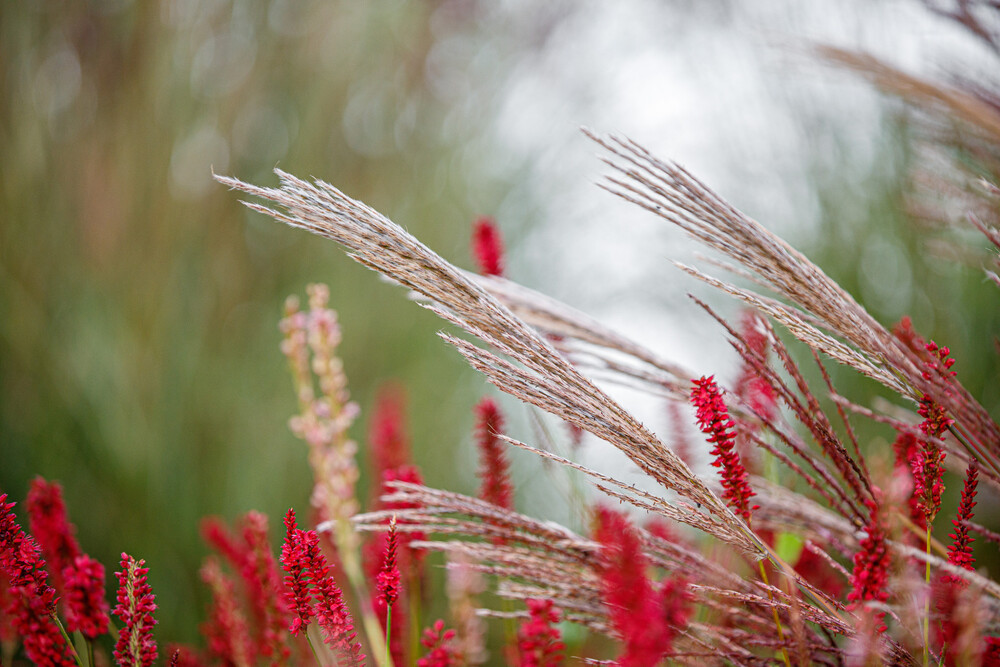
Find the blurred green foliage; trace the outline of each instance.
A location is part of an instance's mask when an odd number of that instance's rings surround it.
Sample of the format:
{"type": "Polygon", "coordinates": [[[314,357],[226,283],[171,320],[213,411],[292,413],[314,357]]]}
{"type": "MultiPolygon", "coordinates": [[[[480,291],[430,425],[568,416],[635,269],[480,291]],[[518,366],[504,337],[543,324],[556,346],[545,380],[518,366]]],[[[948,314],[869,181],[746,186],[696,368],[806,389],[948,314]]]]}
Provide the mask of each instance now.
{"type": "Polygon", "coordinates": [[[250,508],[268,512],[274,525],[289,506],[305,509],[311,481],[303,446],[285,428],[296,405],[279,347],[277,324],[285,296],[316,280],[328,283],[345,332],[342,352],[353,395],[365,411],[352,432],[361,443],[377,385],[394,377],[413,389],[410,405],[416,456],[431,484],[472,490],[472,472],[440,463],[469,438],[472,405],[487,388],[433,333],[440,325],[322,239],[285,229],[239,206],[234,195],[211,180],[212,170],[263,184],[274,183],[273,166],[320,176],[407,225],[421,240],[468,267],[468,229],[474,215],[491,213],[517,177],[516,165],[501,165],[480,129],[490,115],[491,80],[469,95],[448,78],[490,43],[473,5],[466,3],[369,3],[284,0],[131,2],[106,0],[83,3],[0,2],[0,252],[0,489],[21,501],[34,474],[61,481],[84,548],[110,566],[122,550],[148,561],[159,602],[160,638],[193,641],[204,601],[196,573],[205,549],[198,536],[199,519],[213,513],[231,519],[250,508]]]}

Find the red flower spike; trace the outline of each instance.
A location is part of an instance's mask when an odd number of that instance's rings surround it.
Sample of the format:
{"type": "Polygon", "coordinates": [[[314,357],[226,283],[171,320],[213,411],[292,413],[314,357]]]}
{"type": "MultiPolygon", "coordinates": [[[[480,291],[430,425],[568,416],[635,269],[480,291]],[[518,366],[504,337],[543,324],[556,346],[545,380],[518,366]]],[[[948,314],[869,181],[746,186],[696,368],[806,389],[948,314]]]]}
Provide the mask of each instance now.
{"type": "Polygon", "coordinates": [[[47,574],[39,545],[33,537],[29,535],[17,524],[15,515],[12,511],[16,503],[7,503],[7,494],[0,494],[0,571],[6,573],[11,589],[24,588],[26,593],[40,597],[52,598],[52,608],[48,610],[47,615],[55,611],[55,590],[48,586],[47,574]]]}
{"type": "Polygon", "coordinates": [[[13,588],[14,602],[3,611],[12,615],[14,628],[22,640],[24,652],[30,661],[37,665],[50,665],[56,667],[66,667],[75,666],[76,662],[72,657],[70,651],[53,619],[56,600],[53,589],[46,586],[44,590],[30,587],[13,588]]]}
{"type": "Polygon", "coordinates": [[[84,554],[76,557],[70,565],[65,568],[63,575],[65,589],[64,602],[66,618],[66,628],[68,632],[80,631],[85,637],[92,640],[108,632],[109,620],[109,607],[105,598],[105,569],[101,563],[84,554]]]}
{"type": "Polygon", "coordinates": [[[247,622],[241,610],[233,580],[223,572],[218,560],[213,557],[208,557],[201,569],[200,575],[211,591],[212,601],[207,621],[202,625],[202,632],[206,639],[210,654],[220,659],[223,664],[240,667],[253,664],[255,656],[247,622]]]}
{"type": "Polygon", "coordinates": [[[556,626],[560,620],[560,613],[551,600],[528,599],[526,602],[531,619],[521,625],[518,632],[518,647],[521,667],[555,667],[562,664],[565,646],[561,639],[561,634],[556,626]]]}
{"type": "Polygon", "coordinates": [[[251,609],[257,628],[257,651],[259,655],[278,663],[284,662],[290,655],[290,649],[287,645],[287,625],[289,614],[282,592],[282,579],[268,539],[268,521],[266,515],[251,511],[243,519],[242,536],[248,550],[246,559],[241,573],[247,592],[251,609]]]}
{"type": "Polygon", "coordinates": [[[406,420],[406,395],[401,386],[389,384],[379,389],[375,408],[369,426],[369,440],[374,479],[382,479],[386,471],[400,468],[411,463],[410,445],[406,420]]]}
{"type": "Polygon", "coordinates": [[[2,612],[12,618],[13,634],[21,637],[25,653],[32,662],[42,665],[74,665],[75,661],[70,656],[69,650],[52,618],[56,610],[56,590],[48,585],[48,577],[38,544],[32,536],[27,534],[16,521],[13,511],[15,503],[7,503],[7,494],[0,494],[0,569],[9,588],[7,592],[10,598],[2,612]]]}
{"type": "Polygon", "coordinates": [[[157,656],[157,646],[152,637],[152,628],[156,623],[153,614],[156,609],[155,598],[147,581],[148,570],[143,559],[138,561],[125,553],[121,553],[121,571],[116,573],[119,583],[117,595],[117,604],[113,612],[122,623],[114,653],[116,661],[121,667],[148,667],[153,664],[157,656]]]}
{"type": "Polygon", "coordinates": [[[310,621],[315,615],[310,596],[308,579],[306,554],[299,538],[300,531],[296,528],[294,509],[289,509],[284,520],[286,528],[286,536],[282,550],[281,561],[283,568],[288,574],[284,580],[287,589],[286,596],[289,607],[294,615],[288,630],[296,636],[307,627],[310,621]]]}
{"type": "Polygon", "coordinates": [[[504,454],[503,446],[497,435],[503,433],[504,423],[503,417],[497,405],[490,397],[481,400],[475,408],[476,418],[476,435],[477,445],[480,451],[480,467],[478,473],[481,480],[480,498],[504,509],[513,509],[513,488],[510,481],[508,469],[509,465],[504,454]]]}
{"type": "Polygon", "coordinates": [[[502,238],[493,218],[486,216],[482,216],[475,221],[473,231],[473,251],[479,271],[482,275],[499,276],[504,276],[504,252],[502,238]]]}
{"type": "MultiPolygon", "coordinates": [[[[744,360],[739,378],[736,383],[736,394],[754,413],[766,420],[771,420],[776,416],[778,407],[774,388],[762,377],[753,364],[744,360]]],[[[766,362],[769,351],[769,342],[760,322],[760,317],[752,310],[745,310],[741,322],[741,334],[750,352],[766,362]]]]}
{"type": "MultiPolygon", "coordinates": [[[[966,476],[956,519],[952,521],[955,531],[949,535],[952,539],[952,543],[949,547],[948,561],[955,566],[974,571],[974,561],[971,544],[974,540],[969,533],[967,522],[972,519],[978,482],[978,465],[976,460],[972,459],[967,469],[966,476]]],[[[945,573],[944,578],[959,585],[964,586],[966,582],[963,578],[945,573]]]]}
{"type": "Polygon", "coordinates": [[[396,530],[396,521],[394,516],[390,522],[384,562],[380,572],[377,576],[377,587],[379,595],[387,607],[391,607],[399,597],[400,587],[400,572],[396,562],[398,537],[396,530]]]}
{"type": "MultiPolygon", "coordinates": [[[[866,504],[870,512],[870,518],[866,528],[866,537],[861,540],[860,550],[854,557],[854,566],[850,581],[852,589],[847,598],[850,602],[849,608],[853,609],[869,601],[883,602],[888,599],[887,587],[890,561],[890,556],[886,543],[886,532],[877,503],[867,499],[866,504]]],[[[881,633],[887,628],[879,621],[877,632],[881,633]]],[[[880,621],[885,613],[877,613],[876,618],[880,621]]]]}
{"type": "Polygon", "coordinates": [[[454,646],[454,640],[457,634],[453,629],[445,630],[444,621],[439,619],[429,628],[425,629],[421,643],[428,651],[425,656],[417,660],[418,667],[456,667],[462,664],[461,658],[454,646]]]}
{"type": "Polygon", "coordinates": [[[722,479],[723,497],[734,512],[749,522],[751,513],[757,506],[750,507],[750,498],[756,495],[749,485],[747,472],[735,448],[734,424],[713,376],[708,376],[693,381],[694,386],[689,399],[696,409],[696,417],[700,430],[708,436],[708,442],[715,445],[711,453],[715,458],[711,465],[719,468],[722,479]]]}
{"type": "Polygon", "coordinates": [[[647,560],[642,551],[638,535],[624,515],[599,506],[596,511],[596,527],[593,538],[601,545],[599,572],[603,602],[607,609],[612,626],[625,645],[617,664],[623,667],[639,667],[656,664],[671,651],[676,628],[672,623],[684,615],[687,606],[686,587],[682,582],[665,581],[659,592],[655,591],[652,583],[645,575],[647,560]]]}
{"type": "Polygon", "coordinates": [[[29,520],[29,530],[38,542],[46,559],[51,567],[52,585],[60,596],[63,591],[62,571],[82,552],[74,535],[75,527],[70,523],[63,498],[61,486],[57,483],[51,483],[40,477],[36,477],[31,483],[25,504],[27,509],[29,520]]]}

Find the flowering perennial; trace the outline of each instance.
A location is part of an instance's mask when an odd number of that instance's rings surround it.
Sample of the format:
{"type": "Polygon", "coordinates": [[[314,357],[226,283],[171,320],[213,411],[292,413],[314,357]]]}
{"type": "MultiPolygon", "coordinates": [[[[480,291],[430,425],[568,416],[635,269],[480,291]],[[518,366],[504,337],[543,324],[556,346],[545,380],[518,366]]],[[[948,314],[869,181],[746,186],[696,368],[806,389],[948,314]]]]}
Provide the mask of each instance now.
{"type": "Polygon", "coordinates": [[[119,584],[117,595],[117,604],[113,611],[122,623],[114,652],[115,659],[121,667],[148,667],[155,662],[157,655],[157,646],[152,636],[152,630],[156,622],[153,616],[156,609],[155,598],[147,581],[148,570],[144,560],[137,560],[123,552],[120,561],[121,570],[116,573],[119,584]]]}
{"type": "MultiPolygon", "coordinates": [[[[978,464],[973,458],[967,469],[964,485],[956,518],[952,520],[954,531],[949,536],[953,539],[948,548],[948,561],[953,565],[969,570],[974,570],[974,561],[971,544],[974,540],[969,532],[968,522],[972,519],[978,483],[978,464]]],[[[955,575],[945,574],[945,578],[964,585],[964,579],[955,575]]]]}
{"type": "Polygon", "coordinates": [[[521,624],[518,634],[518,645],[521,667],[555,667],[562,664],[565,646],[561,639],[561,635],[556,625],[560,620],[560,613],[551,600],[528,599],[526,602],[530,616],[529,620],[521,624]]]}
{"type": "Polygon", "coordinates": [[[708,436],[708,442],[715,445],[711,453],[715,458],[711,465],[720,469],[724,491],[723,496],[736,514],[749,522],[751,513],[756,507],[750,507],[750,498],[756,495],[750,487],[747,472],[735,448],[734,423],[730,416],[713,375],[692,381],[694,386],[690,394],[690,400],[696,409],[696,416],[699,427],[708,436]]]}
{"type": "Polygon", "coordinates": [[[495,401],[488,397],[481,400],[475,408],[476,418],[476,440],[480,453],[479,476],[481,480],[480,498],[504,509],[513,509],[513,488],[509,479],[508,464],[504,451],[504,446],[497,436],[503,433],[504,424],[502,415],[495,401]]]}
{"type": "Polygon", "coordinates": [[[491,276],[504,276],[504,250],[501,236],[494,219],[487,216],[482,216],[476,220],[473,230],[473,251],[480,274],[491,276]]]}

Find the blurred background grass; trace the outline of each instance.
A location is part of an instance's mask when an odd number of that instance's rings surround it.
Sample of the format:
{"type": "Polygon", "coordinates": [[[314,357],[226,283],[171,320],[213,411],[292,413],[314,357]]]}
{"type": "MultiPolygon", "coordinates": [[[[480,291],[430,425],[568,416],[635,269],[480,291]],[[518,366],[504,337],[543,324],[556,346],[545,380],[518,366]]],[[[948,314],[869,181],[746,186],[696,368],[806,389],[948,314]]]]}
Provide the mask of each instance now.
{"type": "MultiPolygon", "coordinates": [[[[572,35],[617,34],[616,54],[635,49],[635,29],[620,30],[616,13],[594,19],[595,3],[366,2],[179,0],[158,2],[0,2],[0,488],[21,500],[34,474],[61,481],[84,548],[108,565],[122,550],[147,559],[161,608],[158,637],[194,642],[203,602],[196,571],[204,551],[196,531],[201,516],[259,509],[276,518],[288,507],[306,508],[310,481],[303,448],[285,428],[296,404],[278,347],[277,323],[285,296],[319,280],[328,284],[345,333],[342,353],[354,397],[368,412],[378,385],[394,377],[409,388],[413,448],[430,484],[465,491],[475,489],[473,455],[467,451],[472,405],[487,389],[433,334],[440,324],[318,238],[284,229],[236,205],[236,197],[211,181],[211,170],[270,185],[273,167],[323,178],[388,215],[447,258],[468,267],[468,226],[478,214],[496,214],[512,248],[513,276],[617,322],[695,369],[723,347],[721,333],[706,345],[701,317],[686,325],[689,344],[677,344],[653,310],[691,316],[675,277],[635,269],[634,255],[652,251],[659,266],[670,250],[607,223],[624,205],[602,198],[602,209],[577,194],[600,172],[576,125],[673,136],[658,153],[708,165],[707,180],[763,221],[775,221],[886,323],[910,312],[920,330],[953,346],[963,382],[993,410],[998,400],[992,339],[997,329],[994,287],[984,284],[975,261],[963,267],[927,257],[902,206],[915,153],[903,110],[853,88],[846,104],[830,108],[804,90],[816,85],[813,73],[787,85],[771,64],[764,93],[795,122],[795,150],[773,140],[768,156],[748,136],[732,143],[724,137],[750,112],[730,96],[739,85],[699,78],[722,52],[702,50],[748,19],[727,3],[625,3],[651,54],[671,53],[683,74],[626,81],[651,108],[601,96],[601,73],[620,78],[644,71],[610,58],[603,71],[572,35]],[[699,125],[653,114],[678,85],[718,87],[720,112],[699,125]],[[574,72],[572,93],[558,111],[571,119],[553,131],[531,99],[543,97],[538,72],[574,72]],[[894,257],[897,289],[886,289],[885,257],[894,257]],[[846,110],[857,115],[831,127],[831,114],[846,110]],[[857,122],[869,131],[861,140],[846,134],[857,122]],[[627,242],[633,256],[612,257],[627,242]]],[[[847,33],[882,34],[886,18],[854,19],[863,3],[829,4],[847,33]]],[[[768,28],[796,34],[794,11],[768,28]]],[[[834,97],[848,84],[833,74],[834,97]]],[[[363,444],[366,413],[354,430],[363,444]]],[[[521,485],[540,474],[521,471],[521,485]]]]}

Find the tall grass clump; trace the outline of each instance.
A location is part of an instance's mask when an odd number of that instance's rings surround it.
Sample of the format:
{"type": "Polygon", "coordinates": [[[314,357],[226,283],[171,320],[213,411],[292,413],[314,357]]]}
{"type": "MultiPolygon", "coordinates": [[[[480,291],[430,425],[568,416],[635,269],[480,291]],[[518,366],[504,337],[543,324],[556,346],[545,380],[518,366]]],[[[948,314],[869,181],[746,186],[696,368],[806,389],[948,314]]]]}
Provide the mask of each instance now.
{"type": "MultiPolygon", "coordinates": [[[[1000,537],[976,517],[1000,489],[1000,425],[962,381],[962,362],[945,343],[922,336],[919,321],[881,322],[809,258],[729,203],[689,171],[625,137],[585,130],[609,169],[599,186],[687,234],[717,256],[708,269],[678,264],[680,271],[741,302],[744,315],[732,322],[698,299],[742,361],[734,382],[678,366],[572,308],[514,282],[505,269],[502,241],[493,220],[479,219],[472,235],[479,272],[459,269],[381,213],[321,180],[304,180],[277,169],[278,187],[263,187],[222,175],[216,179],[246,196],[249,208],[337,243],[357,262],[383,275],[452,327],[439,335],[498,390],[567,426],[563,433],[539,427],[532,444],[509,435],[499,401],[485,396],[474,409],[481,490],[475,497],[428,486],[413,459],[402,388],[386,388],[375,405],[364,458],[349,429],[359,415],[337,350],[351,323],[340,324],[324,285],[310,285],[305,303],[290,297],[280,327],[299,408],[289,427],[305,444],[313,481],[309,507],[287,510],[280,549],[269,541],[269,517],[251,511],[233,525],[206,519],[201,533],[213,552],[200,572],[212,599],[202,630],[205,647],[158,644],[155,635],[156,599],[144,560],[122,553],[114,609],[106,603],[104,568],[82,551],[58,485],[37,478],[25,503],[26,531],[5,493],[0,496],[0,635],[3,664],[151,665],[161,656],[172,665],[560,665],[565,664],[1000,665],[1000,585],[977,560],[974,545],[997,547],[1000,537]],[[515,447],[588,481],[599,493],[579,495],[584,527],[577,531],[518,511],[508,453],[515,447]],[[595,374],[667,401],[676,421],[686,417],[703,436],[697,445],[679,427],[669,440],[657,435],[592,379],[595,374]],[[644,489],[572,460],[583,434],[624,456],[649,479],[644,489]],[[892,399],[866,403],[838,391],[830,367],[842,367],[880,386],[892,399]],[[855,425],[873,421],[892,434],[892,447],[860,437],[855,425]],[[711,457],[708,471],[693,465],[691,451],[700,444],[711,457]],[[357,489],[364,465],[376,483],[366,498],[357,489]],[[944,509],[948,493],[959,499],[954,515],[944,509]],[[500,646],[487,640],[492,626],[503,636],[500,646]],[[435,575],[443,561],[446,583],[435,575]]],[[[867,56],[826,49],[823,56],[862,72],[915,106],[929,146],[954,159],[953,169],[914,194],[963,209],[967,225],[992,255],[984,277],[1000,286],[1000,95],[960,77],[947,84],[919,80],[867,56]]],[[[997,50],[998,36],[972,12],[949,14],[997,50]]]]}

